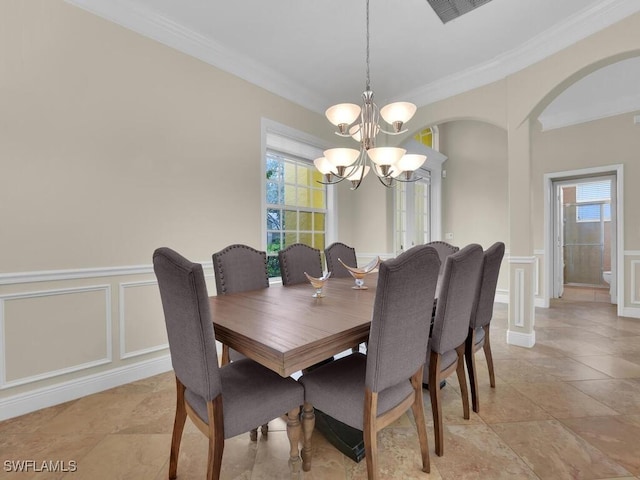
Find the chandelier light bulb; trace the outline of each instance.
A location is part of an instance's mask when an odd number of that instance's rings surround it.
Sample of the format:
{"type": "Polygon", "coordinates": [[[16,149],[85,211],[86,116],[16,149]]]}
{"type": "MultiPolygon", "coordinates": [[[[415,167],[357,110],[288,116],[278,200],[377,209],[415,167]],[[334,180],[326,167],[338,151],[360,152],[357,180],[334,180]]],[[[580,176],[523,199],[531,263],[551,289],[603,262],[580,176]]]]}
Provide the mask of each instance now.
{"type": "Polygon", "coordinates": [[[408,102],[395,102],[385,106],[380,109],[380,114],[385,121],[393,126],[398,132],[402,127],[402,125],[410,120],[414,115],[417,109],[416,105],[408,102]]]}
{"type": "Polygon", "coordinates": [[[400,172],[404,172],[408,171],[412,172],[417,170],[423,165],[426,160],[426,155],[414,154],[405,154],[397,163],[393,169],[397,168],[400,172]]]}
{"type": "Polygon", "coordinates": [[[367,151],[370,159],[376,164],[382,166],[391,166],[395,165],[406,152],[406,150],[401,148],[391,147],[375,147],[377,148],[372,148],[367,151]]]}
{"type": "Polygon", "coordinates": [[[344,125],[347,126],[352,124],[358,117],[361,111],[361,107],[355,104],[349,103],[343,103],[332,106],[326,110],[325,114],[327,118],[333,125],[338,126],[344,125]]]}
{"type": "Polygon", "coordinates": [[[324,157],[327,159],[329,163],[335,167],[347,167],[353,164],[357,159],[360,154],[359,150],[348,148],[333,148],[324,151],[324,157]]]}
{"type": "Polygon", "coordinates": [[[332,164],[324,157],[321,157],[314,160],[314,164],[317,170],[324,175],[330,174],[334,174],[335,170],[332,164]]]}

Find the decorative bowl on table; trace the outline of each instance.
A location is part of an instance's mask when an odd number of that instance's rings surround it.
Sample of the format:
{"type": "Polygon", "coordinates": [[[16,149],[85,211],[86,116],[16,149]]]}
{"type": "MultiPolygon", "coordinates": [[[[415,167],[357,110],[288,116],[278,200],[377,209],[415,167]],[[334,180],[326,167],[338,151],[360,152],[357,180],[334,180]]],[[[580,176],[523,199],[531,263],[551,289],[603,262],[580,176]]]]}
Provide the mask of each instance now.
{"type": "Polygon", "coordinates": [[[379,265],[381,260],[379,256],[378,256],[362,268],[347,266],[339,257],[338,260],[349,272],[355,280],[355,286],[351,287],[354,289],[367,289],[368,287],[364,285],[364,279],[366,275],[373,272],[377,269],[379,265]]]}
{"type": "Polygon", "coordinates": [[[331,275],[331,272],[329,271],[321,277],[315,277],[311,276],[304,271],[304,274],[311,284],[315,289],[315,293],[311,297],[317,298],[321,298],[325,296],[322,290],[327,281],[331,275]]]}

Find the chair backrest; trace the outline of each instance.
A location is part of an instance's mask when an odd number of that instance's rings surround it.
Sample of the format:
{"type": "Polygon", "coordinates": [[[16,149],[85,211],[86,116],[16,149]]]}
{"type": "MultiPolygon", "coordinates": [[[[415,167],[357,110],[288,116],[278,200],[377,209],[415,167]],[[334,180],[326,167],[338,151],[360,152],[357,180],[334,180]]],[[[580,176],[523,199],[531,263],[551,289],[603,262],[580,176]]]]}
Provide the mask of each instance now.
{"type": "Polygon", "coordinates": [[[440,262],[437,252],[429,246],[422,245],[411,248],[394,259],[380,263],[377,287],[368,345],[366,376],[365,384],[375,393],[409,379],[424,362],[427,351],[431,316],[438,276],[440,262]]]}
{"type": "Polygon", "coordinates": [[[446,258],[450,255],[459,251],[459,247],[455,246],[443,241],[433,241],[426,244],[431,246],[437,250],[441,262],[440,273],[443,273],[446,258]]]}
{"type": "Polygon", "coordinates": [[[260,289],[269,287],[266,254],[264,251],[259,251],[249,246],[240,244],[233,244],[212,255],[217,294],[219,295],[260,289]]]}
{"type": "Polygon", "coordinates": [[[446,259],[440,287],[431,339],[431,347],[433,351],[442,354],[459,346],[464,342],[468,334],[471,315],[480,278],[483,258],[483,251],[481,246],[476,244],[470,244],[454,254],[449,255],[446,259]]]}
{"type": "Polygon", "coordinates": [[[209,301],[202,266],[191,262],[176,252],[166,247],[156,249],[153,255],[154,271],[158,282],[164,313],[173,368],[177,377],[186,388],[207,400],[211,400],[221,393],[221,385],[212,319],[210,312],[209,301]]]}
{"type": "Polygon", "coordinates": [[[499,273],[505,250],[505,244],[502,242],[496,242],[483,253],[483,267],[471,317],[470,327],[474,329],[489,324],[492,318],[497,284],[499,273]]]}
{"type": "Polygon", "coordinates": [[[304,272],[314,277],[321,277],[323,273],[321,255],[321,251],[304,244],[296,243],[278,252],[283,286],[309,282],[305,276],[304,272]]]}
{"type": "Polygon", "coordinates": [[[332,272],[332,277],[335,278],[350,277],[351,275],[347,269],[337,260],[340,259],[346,264],[351,267],[357,267],[357,262],[355,249],[341,242],[335,242],[325,249],[325,257],[328,271],[332,272]]]}

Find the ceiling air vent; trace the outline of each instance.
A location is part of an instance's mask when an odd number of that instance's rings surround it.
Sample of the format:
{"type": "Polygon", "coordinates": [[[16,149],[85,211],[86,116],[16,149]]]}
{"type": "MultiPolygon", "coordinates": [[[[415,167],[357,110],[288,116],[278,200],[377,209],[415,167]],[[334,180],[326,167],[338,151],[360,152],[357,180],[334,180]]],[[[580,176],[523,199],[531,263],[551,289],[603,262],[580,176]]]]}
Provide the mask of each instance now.
{"type": "Polygon", "coordinates": [[[462,15],[467,13],[487,3],[492,0],[427,0],[428,2],[444,24],[457,18],[462,15]]]}

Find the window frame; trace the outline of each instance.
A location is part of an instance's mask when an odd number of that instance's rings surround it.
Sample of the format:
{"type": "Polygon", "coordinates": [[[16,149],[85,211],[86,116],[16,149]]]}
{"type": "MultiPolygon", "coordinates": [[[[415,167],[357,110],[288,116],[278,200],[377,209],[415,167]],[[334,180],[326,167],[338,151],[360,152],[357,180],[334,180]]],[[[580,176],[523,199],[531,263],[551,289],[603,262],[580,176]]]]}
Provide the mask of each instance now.
{"type": "MultiPolygon", "coordinates": [[[[261,173],[260,177],[261,199],[260,206],[261,236],[260,245],[263,250],[267,252],[267,225],[266,214],[268,207],[266,194],[267,152],[272,152],[286,156],[294,160],[307,163],[313,168],[313,160],[322,156],[325,149],[330,148],[326,143],[316,137],[266,118],[261,119],[261,173]]],[[[337,237],[337,230],[338,220],[335,188],[326,187],[325,239],[325,246],[331,244],[337,237]]],[[[270,277],[270,282],[280,282],[282,277],[270,277]]]]}

